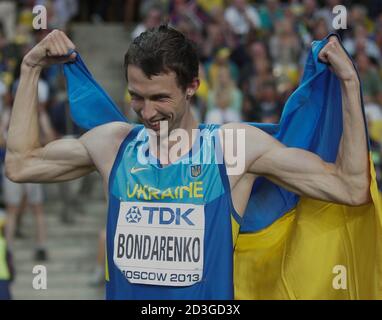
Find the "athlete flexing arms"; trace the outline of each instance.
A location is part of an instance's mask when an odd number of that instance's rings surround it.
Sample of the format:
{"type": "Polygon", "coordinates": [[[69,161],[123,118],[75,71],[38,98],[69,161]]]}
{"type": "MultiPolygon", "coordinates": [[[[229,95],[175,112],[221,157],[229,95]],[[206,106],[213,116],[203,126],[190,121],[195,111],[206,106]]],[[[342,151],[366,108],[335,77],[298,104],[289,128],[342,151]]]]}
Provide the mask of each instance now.
{"type": "MultiPolygon", "coordinates": [[[[336,38],[332,37],[320,53],[321,60],[329,64],[341,82],[343,113],[343,135],[336,163],[327,163],[314,154],[301,149],[286,147],[259,129],[239,123],[223,125],[223,129],[246,129],[245,171],[241,174],[227,176],[225,171],[213,166],[202,168],[206,181],[203,189],[198,184],[192,198],[161,201],[156,201],[160,192],[171,187],[162,183],[176,171],[175,180],[184,173],[182,165],[149,167],[149,175],[139,178],[132,174],[137,163],[138,135],[146,130],[120,121],[100,126],[91,130],[78,139],[57,140],[43,147],[39,146],[39,130],[37,116],[37,84],[42,68],[53,63],[64,63],[75,59],[75,52],[68,57],[66,53],[76,48],[63,32],[55,30],[32,49],[23,59],[20,82],[14,104],[9,132],[6,159],[6,174],[12,180],[18,182],[58,182],[77,178],[96,170],[101,174],[109,200],[108,235],[108,266],[110,275],[107,297],[115,298],[141,299],[145,298],[184,299],[232,298],[232,251],[213,256],[226,244],[230,246],[228,233],[222,233],[221,245],[212,238],[214,223],[230,228],[229,219],[220,220],[218,213],[228,207],[226,214],[219,215],[229,217],[233,210],[240,215],[244,213],[254,179],[261,175],[297,194],[321,200],[351,205],[360,205],[370,201],[367,147],[360,97],[359,82],[353,65],[336,38]],[[177,227],[182,221],[188,223],[190,237],[173,237],[168,234],[174,231],[162,225],[171,223],[163,210],[177,212],[177,227]],[[156,203],[166,204],[166,208],[155,207],[137,192],[130,198],[126,198],[126,187],[132,180],[143,195],[145,186],[151,186],[156,203]],[[145,235],[139,232],[123,219],[136,219],[145,209],[149,217],[145,235]],[[130,251],[129,240],[137,249],[139,239],[147,239],[146,248],[150,247],[152,251],[147,255],[130,251]],[[161,234],[157,234],[150,228],[158,211],[161,234]],[[139,271],[145,263],[146,258],[151,271],[157,266],[159,278],[153,273],[139,271]],[[178,272],[183,267],[193,271],[187,274],[178,272]],[[174,271],[170,271],[169,262],[174,263],[174,271]],[[190,212],[198,213],[194,221],[190,212]],[[178,245],[178,256],[172,247],[178,245]],[[218,185],[229,186],[228,191],[218,185]],[[227,264],[227,268],[220,271],[221,266],[227,264]],[[200,201],[198,192],[202,193],[200,201]]],[[[198,88],[198,59],[192,44],[180,33],[166,26],[162,26],[158,29],[147,31],[134,41],[125,57],[126,71],[129,91],[132,96],[132,106],[145,128],[157,132],[159,142],[163,138],[159,134],[159,121],[167,121],[169,132],[178,128],[186,130],[192,138],[192,130],[199,127],[190,110],[190,100],[198,88]]],[[[194,182],[183,177],[183,185],[191,186],[194,182]]]]}

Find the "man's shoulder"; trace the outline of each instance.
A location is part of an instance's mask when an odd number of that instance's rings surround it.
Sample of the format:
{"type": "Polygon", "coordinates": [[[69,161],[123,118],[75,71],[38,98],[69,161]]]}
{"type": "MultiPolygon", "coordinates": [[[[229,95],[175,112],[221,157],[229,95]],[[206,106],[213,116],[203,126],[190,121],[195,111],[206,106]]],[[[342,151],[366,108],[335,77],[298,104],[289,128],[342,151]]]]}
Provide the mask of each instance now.
{"type": "Polygon", "coordinates": [[[241,141],[244,139],[246,144],[259,146],[263,144],[267,144],[273,138],[263,130],[253,125],[246,123],[235,122],[231,122],[220,126],[222,133],[223,141],[226,142],[231,141],[235,145],[237,141],[241,141]]]}
{"type": "Polygon", "coordinates": [[[224,124],[219,127],[223,130],[229,129],[233,130],[242,129],[247,130],[252,130],[256,131],[257,130],[261,130],[249,124],[241,122],[230,122],[225,124],[224,124]]]}
{"type": "Polygon", "coordinates": [[[101,125],[94,128],[85,133],[80,139],[82,143],[84,143],[86,147],[101,146],[108,146],[112,147],[114,145],[119,145],[124,138],[130,133],[134,126],[128,123],[124,122],[112,122],[105,124],[101,125]]]}
{"type": "Polygon", "coordinates": [[[80,140],[87,150],[94,163],[104,178],[108,177],[110,169],[121,144],[134,127],[133,125],[122,122],[113,122],[98,126],[90,130],[83,135],[80,140]]]}
{"type": "Polygon", "coordinates": [[[134,125],[125,122],[115,121],[98,126],[88,131],[84,136],[86,135],[94,137],[101,139],[108,138],[115,138],[119,136],[125,136],[133,129],[134,125]]]}

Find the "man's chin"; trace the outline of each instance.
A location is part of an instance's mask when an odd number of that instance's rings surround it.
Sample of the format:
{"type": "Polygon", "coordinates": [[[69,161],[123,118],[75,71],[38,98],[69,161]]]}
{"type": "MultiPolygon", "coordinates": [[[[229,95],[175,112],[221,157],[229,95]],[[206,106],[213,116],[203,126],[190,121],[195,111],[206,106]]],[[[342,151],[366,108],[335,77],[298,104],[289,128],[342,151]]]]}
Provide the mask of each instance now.
{"type": "Polygon", "coordinates": [[[162,138],[167,137],[168,137],[169,133],[169,130],[166,128],[161,130],[160,128],[156,127],[149,126],[145,125],[146,130],[154,137],[162,138]]]}

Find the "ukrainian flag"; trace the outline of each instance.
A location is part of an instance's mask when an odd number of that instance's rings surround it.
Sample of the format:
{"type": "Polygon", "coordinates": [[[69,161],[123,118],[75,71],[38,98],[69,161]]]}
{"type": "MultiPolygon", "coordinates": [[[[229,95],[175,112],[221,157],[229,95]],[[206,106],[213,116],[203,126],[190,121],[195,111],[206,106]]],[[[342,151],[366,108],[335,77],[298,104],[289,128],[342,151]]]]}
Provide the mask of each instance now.
{"type": "MultiPolygon", "coordinates": [[[[353,207],[324,202],[298,196],[272,183],[264,178],[260,178],[255,181],[242,225],[237,240],[235,250],[235,299],[382,299],[382,212],[373,164],[370,157],[371,192],[372,202],[361,207],[353,207]]],[[[279,124],[273,125],[252,124],[268,132],[287,146],[302,148],[315,153],[327,162],[335,162],[342,133],[342,106],[339,81],[326,65],[318,61],[318,54],[327,42],[327,38],[313,43],[305,66],[305,70],[299,87],[287,101],[279,124]]],[[[81,127],[88,129],[110,121],[127,121],[113,102],[95,81],[78,55],[75,63],[69,63],[64,66],[72,115],[75,122],[81,127]]]]}
{"type": "MultiPolygon", "coordinates": [[[[372,203],[358,207],[351,207],[300,197],[262,178],[255,182],[235,249],[235,295],[237,299],[382,299],[382,259],[381,206],[371,154],[369,154],[371,180],[370,191],[372,198],[372,203]]],[[[315,153],[327,162],[335,162],[342,133],[342,107],[339,81],[326,65],[318,61],[318,53],[328,41],[313,42],[305,67],[304,74],[299,87],[291,96],[285,106],[279,125],[264,129],[271,129],[274,137],[288,146],[302,148],[315,153]]]]}

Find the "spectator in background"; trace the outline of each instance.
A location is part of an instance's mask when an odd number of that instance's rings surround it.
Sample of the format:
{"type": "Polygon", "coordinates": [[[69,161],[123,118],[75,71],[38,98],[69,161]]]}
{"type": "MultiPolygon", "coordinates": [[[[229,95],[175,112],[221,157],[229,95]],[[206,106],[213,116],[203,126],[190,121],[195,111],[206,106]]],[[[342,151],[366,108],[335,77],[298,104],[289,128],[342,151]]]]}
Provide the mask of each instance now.
{"type": "Polygon", "coordinates": [[[377,68],[371,62],[369,57],[362,51],[356,55],[356,62],[361,80],[363,91],[364,101],[366,105],[371,104],[376,104],[382,107],[382,80],[377,68]]]}
{"type": "Polygon", "coordinates": [[[72,18],[78,14],[79,7],[78,0],[36,0],[34,5],[42,5],[46,7],[48,12],[49,18],[49,27],[52,29],[57,28],[61,30],[66,31],[68,23],[72,18]]]}
{"type": "MultiPolygon", "coordinates": [[[[43,192],[41,184],[34,184],[30,183],[22,184],[11,182],[3,173],[3,180],[4,200],[6,205],[7,217],[7,223],[6,238],[11,250],[12,248],[16,225],[17,216],[20,212],[22,207],[24,194],[26,194],[28,203],[35,216],[36,222],[36,237],[35,260],[44,262],[47,258],[46,241],[46,234],[45,217],[43,206],[43,192]]],[[[55,139],[55,137],[46,109],[49,96],[49,88],[47,83],[42,78],[38,85],[39,113],[39,122],[41,127],[42,137],[42,142],[44,145],[55,139]]],[[[10,118],[11,111],[9,106],[3,110],[1,118],[0,134],[6,139],[10,118]]],[[[15,68],[15,82],[11,88],[12,98],[10,105],[12,105],[16,90],[18,85],[20,68],[15,68]]]]}
{"type": "Polygon", "coordinates": [[[214,58],[211,62],[206,64],[206,69],[209,85],[212,89],[216,86],[219,69],[222,68],[228,67],[230,71],[231,76],[236,84],[239,78],[239,71],[236,65],[229,59],[231,52],[229,48],[221,48],[215,53],[214,58]]]}
{"type": "Polygon", "coordinates": [[[148,29],[153,28],[159,26],[164,19],[163,18],[163,14],[162,10],[160,6],[154,4],[154,5],[151,6],[147,8],[147,11],[143,13],[143,21],[137,25],[134,29],[131,34],[131,38],[132,40],[139,36],[140,34],[148,29]]]}
{"type": "Polygon", "coordinates": [[[264,83],[268,82],[272,82],[274,78],[271,72],[271,65],[270,60],[265,43],[258,41],[254,41],[248,45],[247,51],[251,60],[242,68],[241,73],[241,78],[239,82],[241,90],[248,95],[254,99],[256,99],[258,93],[261,89],[264,83]]]}
{"type": "Polygon", "coordinates": [[[347,27],[344,31],[343,29],[342,35],[344,39],[352,36],[354,32],[355,27],[358,25],[364,25],[366,28],[368,32],[372,32],[373,26],[372,22],[368,19],[367,14],[367,9],[364,5],[360,4],[355,4],[349,9],[347,23],[347,27]]]}
{"type": "Polygon", "coordinates": [[[301,52],[301,43],[296,32],[294,31],[293,21],[288,19],[284,19],[276,22],[275,27],[275,31],[274,35],[270,39],[269,43],[270,53],[272,58],[274,62],[283,65],[297,65],[301,52]]]}
{"type": "MultiPolygon", "coordinates": [[[[0,20],[0,52],[2,52],[6,47],[8,43],[8,42],[5,32],[3,24],[2,24],[0,20]]],[[[1,56],[0,58],[1,60],[1,56]]]]}
{"type": "Polygon", "coordinates": [[[278,21],[275,26],[275,34],[270,38],[269,45],[273,62],[273,74],[274,74],[277,86],[277,90],[279,94],[283,94],[285,91],[289,91],[298,85],[299,75],[299,68],[298,63],[300,58],[302,45],[296,33],[293,28],[293,21],[286,18],[285,19],[278,21]]]}
{"type": "Polygon", "coordinates": [[[307,32],[311,35],[316,26],[315,25],[315,20],[316,22],[315,16],[318,9],[316,0],[303,0],[303,13],[301,19],[301,20],[305,27],[307,32]]]}
{"type": "Polygon", "coordinates": [[[374,61],[379,63],[379,61],[381,58],[381,54],[379,49],[376,43],[368,37],[368,32],[364,24],[359,24],[354,27],[354,37],[350,38],[350,37],[344,40],[343,45],[350,55],[354,56],[360,52],[364,52],[370,58],[374,59],[374,61]]]}
{"type": "Polygon", "coordinates": [[[280,111],[280,107],[277,98],[278,96],[275,87],[272,83],[268,83],[263,86],[262,90],[258,96],[258,104],[259,108],[260,120],[263,123],[277,123],[279,120],[280,111]]]}
{"type": "Polygon", "coordinates": [[[316,18],[323,18],[326,24],[327,29],[331,32],[332,31],[334,31],[333,22],[335,15],[333,12],[333,8],[338,5],[342,5],[344,1],[338,0],[327,0],[325,1],[325,5],[323,8],[319,9],[317,13],[316,14],[316,18]]]}
{"type": "Polygon", "coordinates": [[[256,100],[251,95],[247,94],[246,93],[243,97],[242,114],[242,120],[245,122],[260,122],[261,120],[261,115],[260,115],[258,106],[256,104],[256,100]]]}
{"type": "Polygon", "coordinates": [[[237,36],[242,37],[248,34],[251,29],[256,29],[260,27],[260,18],[256,9],[252,5],[248,4],[246,0],[232,0],[230,5],[225,11],[224,15],[226,20],[234,32],[237,36]]]}
{"type": "Polygon", "coordinates": [[[230,122],[234,122],[241,121],[242,94],[233,81],[229,68],[227,66],[219,68],[215,85],[208,96],[208,101],[206,119],[206,123],[224,124],[230,122]]]}
{"type": "Polygon", "coordinates": [[[307,43],[303,43],[305,44],[305,50],[302,52],[301,57],[299,63],[300,73],[300,77],[302,76],[303,68],[305,64],[307,57],[308,50],[306,49],[310,47],[312,41],[318,40],[322,40],[323,39],[328,35],[329,31],[327,27],[327,25],[324,19],[322,18],[316,18],[314,19],[315,27],[310,35],[310,39],[307,43]]]}
{"type": "Polygon", "coordinates": [[[267,35],[271,34],[274,28],[274,26],[276,22],[284,17],[284,13],[279,2],[279,0],[265,0],[265,5],[261,6],[259,11],[261,23],[261,28],[263,32],[267,35]]]}
{"type": "Polygon", "coordinates": [[[205,38],[201,46],[200,51],[200,58],[202,62],[206,62],[221,48],[226,47],[232,50],[235,46],[235,42],[234,35],[229,25],[225,20],[220,17],[225,14],[223,13],[225,12],[216,10],[213,14],[211,22],[206,25],[205,30],[205,38]]]}
{"type": "Polygon", "coordinates": [[[6,0],[1,0],[0,3],[0,23],[3,25],[4,29],[4,33],[5,35],[8,40],[12,40],[15,34],[16,26],[17,9],[17,5],[16,1],[6,0]]]}
{"type": "Polygon", "coordinates": [[[197,32],[201,32],[205,23],[208,21],[208,17],[198,6],[195,0],[175,0],[170,2],[170,7],[169,11],[170,17],[170,23],[179,29],[181,29],[178,27],[184,23],[187,23],[190,27],[189,31],[191,30],[197,32]]]}
{"type": "Polygon", "coordinates": [[[224,11],[225,7],[225,0],[197,0],[197,4],[204,12],[210,16],[213,16],[216,11],[224,11]]]}
{"type": "Polygon", "coordinates": [[[378,17],[375,22],[374,39],[375,42],[378,47],[380,52],[382,52],[382,12],[378,17]]]}
{"type": "Polygon", "coordinates": [[[1,209],[0,214],[0,300],[11,300],[11,295],[10,286],[12,281],[14,277],[14,270],[10,251],[8,250],[6,242],[4,236],[5,218],[5,214],[1,209]]]}
{"type": "Polygon", "coordinates": [[[377,68],[372,64],[370,59],[363,50],[356,55],[356,62],[361,80],[365,106],[365,111],[370,137],[370,143],[372,159],[374,163],[376,171],[377,181],[380,189],[381,189],[382,175],[382,159],[381,155],[382,137],[382,80],[377,68]]]}
{"type": "Polygon", "coordinates": [[[319,40],[323,39],[328,35],[329,31],[329,30],[325,21],[323,18],[317,18],[315,21],[315,28],[312,35],[313,35],[312,40],[319,40]]]}

